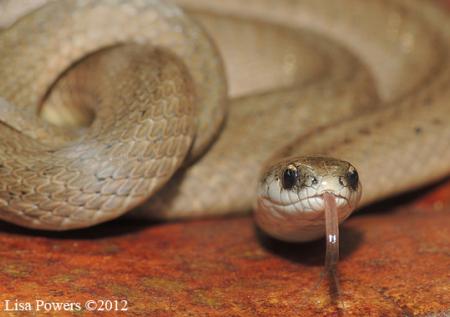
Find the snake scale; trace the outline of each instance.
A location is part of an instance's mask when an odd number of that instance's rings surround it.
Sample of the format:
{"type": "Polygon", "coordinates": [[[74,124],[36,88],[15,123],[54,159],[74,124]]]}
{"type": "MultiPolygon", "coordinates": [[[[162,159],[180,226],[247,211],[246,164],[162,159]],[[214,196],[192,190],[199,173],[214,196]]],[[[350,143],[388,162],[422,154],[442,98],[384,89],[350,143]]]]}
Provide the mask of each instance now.
{"type": "Polygon", "coordinates": [[[254,204],[258,179],[264,166],[279,158],[310,154],[321,154],[350,161],[358,171],[364,189],[361,206],[432,182],[450,175],[450,18],[427,1],[413,0],[339,0],[331,1],[285,0],[214,1],[204,0],[178,0],[177,4],[156,0],[1,1],[0,7],[0,218],[26,227],[55,230],[86,227],[115,218],[131,210],[134,217],[173,219],[234,214],[250,210],[254,204]]]}

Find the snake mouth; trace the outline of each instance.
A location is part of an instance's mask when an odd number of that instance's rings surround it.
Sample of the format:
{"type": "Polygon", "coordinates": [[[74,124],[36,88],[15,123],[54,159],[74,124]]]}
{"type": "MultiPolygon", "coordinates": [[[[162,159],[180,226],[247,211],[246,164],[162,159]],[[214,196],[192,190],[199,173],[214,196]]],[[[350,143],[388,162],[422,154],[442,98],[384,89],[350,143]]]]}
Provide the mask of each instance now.
{"type": "MultiPolygon", "coordinates": [[[[323,197],[323,193],[317,194],[308,196],[295,201],[290,201],[284,202],[277,200],[272,200],[269,196],[265,196],[261,197],[263,204],[272,205],[276,209],[287,213],[306,212],[322,212],[325,208],[325,202],[323,197]]],[[[336,204],[338,208],[346,207],[350,205],[350,200],[348,197],[330,192],[326,192],[334,196],[336,200],[336,204]]]]}
{"type": "Polygon", "coordinates": [[[349,198],[343,195],[336,194],[332,192],[325,191],[325,192],[316,195],[310,196],[310,198],[319,197],[323,199],[324,199],[324,195],[325,193],[329,194],[333,196],[337,199],[342,199],[349,203],[349,198]]]}
{"type": "MultiPolygon", "coordinates": [[[[273,200],[267,195],[263,196],[262,198],[267,201],[273,204],[280,206],[288,206],[299,203],[305,202],[311,199],[316,199],[318,198],[323,200],[323,195],[325,193],[317,194],[313,195],[302,198],[296,201],[290,201],[285,203],[279,200],[273,200]]],[[[349,203],[349,198],[345,196],[333,193],[334,192],[326,192],[327,193],[333,195],[336,199],[340,200],[344,200],[345,202],[349,203]]]]}

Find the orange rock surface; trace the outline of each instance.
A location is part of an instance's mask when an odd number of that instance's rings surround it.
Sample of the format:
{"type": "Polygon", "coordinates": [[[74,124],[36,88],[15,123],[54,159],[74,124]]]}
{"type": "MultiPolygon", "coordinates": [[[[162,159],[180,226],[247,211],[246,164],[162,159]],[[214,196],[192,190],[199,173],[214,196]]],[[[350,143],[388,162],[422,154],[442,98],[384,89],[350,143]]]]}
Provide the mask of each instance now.
{"type": "MultiPolygon", "coordinates": [[[[92,315],[83,305],[89,300],[117,300],[120,309],[127,300],[127,315],[142,316],[422,316],[433,316],[450,312],[450,181],[430,190],[417,192],[393,201],[380,204],[360,212],[348,220],[341,230],[341,249],[340,276],[343,295],[337,302],[332,302],[325,280],[315,289],[324,263],[324,240],[303,244],[286,244],[266,238],[256,230],[250,217],[245,217],[173,223],[153,224],[119,220],[93,228],[65,233],[45,233],[23,229],[4,223],[0,225],[0,315],[15,316],[16,312],[5,311],[7,299],[11,308],[16,302],[36,304],[36,299],[52,303],[79,303],[82,307],[77,316],[92,315]]],[[[66,315],[52,310],[54,316],[66,315]]],[[[122,315],[124,311],[107,314],[122,315]]]]}

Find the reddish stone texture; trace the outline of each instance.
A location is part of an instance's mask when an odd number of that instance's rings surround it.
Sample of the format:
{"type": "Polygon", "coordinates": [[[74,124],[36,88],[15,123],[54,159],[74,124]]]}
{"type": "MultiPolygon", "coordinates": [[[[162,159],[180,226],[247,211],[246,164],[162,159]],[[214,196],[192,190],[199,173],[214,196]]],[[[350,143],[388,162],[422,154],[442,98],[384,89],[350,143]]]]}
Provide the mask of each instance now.
{"type": "MultiPolygon", "coordinates": [[[[159,316],[450,316],[450,179],[436,186],[375,205],[354,215],[341,228],[341,261],[339,265],[342,295],[339,299],[332,298],[325,280],[317,287],[324,260],[324,240],[303,244],[286,244],[269,239],[257,231],[250,217],[244,217],[173,223],[155,224],[119,220],[93,228],[65,233],[50,233],[27,230],[4,223],[0,223],[0,316],[17,316],[19,312],[5,311],[6,300],[10,300],[9,307],[26,307],[25,303],[31,303],[33,316],[44,314],[43,308],[36,313],[36,299],[52,303],[80,303],[82,309],[74,313],[51,310],[50,316],[93,316],[83,305],[89,300],[118,300],[118,308],[124,308],[123,300],[127,301],[128,312],[109,312],[102,315],[159,316]]],[[[449,6],[450,1],[441,1],[449,6]]]]}
{"type": "MultiPolygon", "coordinates": [[[[244,217],[160,224],[142,223],[120,220],[93,228],[66,233],[45,233],[22,229],[6,224],[0,224],[0,305],[5,309],[5,300],[35,303],[36,298],[50,302],[75,302],[84,303],[88,300],[128,300],[128,315],[143,316],[421,316],[450,313],[450,181],[439,186],[377,205],[358,213],[347,221],[341,231],[341,261],[339,266],[342,292],[342,297],[333,302],[325,280],[315,289],[322,270],[324,258],[324,240],[303,244],[288,244],[269,239],[257,231],[250,217],[244,217]]],[[[90,316],[90,312],[83,308],[76,316],[90,316]]],[[[3,311],[1,315],[15,316],[12,312],[3,311]]],[[[72,314],[53,313],[59,316],[72,314]]]]}

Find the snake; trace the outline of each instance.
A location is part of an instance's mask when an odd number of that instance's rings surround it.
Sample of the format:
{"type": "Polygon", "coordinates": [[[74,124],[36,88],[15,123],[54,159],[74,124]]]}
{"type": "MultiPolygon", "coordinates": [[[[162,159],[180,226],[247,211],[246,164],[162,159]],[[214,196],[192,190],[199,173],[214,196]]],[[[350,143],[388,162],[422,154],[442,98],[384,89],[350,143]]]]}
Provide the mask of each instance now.
{"type": "Polygon", "coordinates": [[[213,1],[207,0],[179,0],[175,3],[161,0],[52,0],[20,1],[0,0],[0,219],[33,229],[66,230],[87,227],[127,214],[132,217],[172,220],[239,214],[254,209],[256,222],[266,233],[287,241],[307,241],[324,235],[326,195],[333,194],[335,208],[339,209],[338,221],[342,222],[354,209],[444,178],[450,174],[450,21],[447,14],[428,1],[412,0],[336,0],[332,1],[284,0],[213,1]]]}

